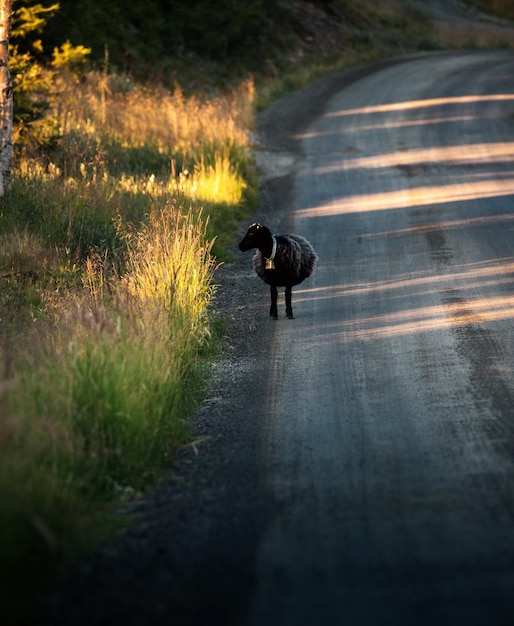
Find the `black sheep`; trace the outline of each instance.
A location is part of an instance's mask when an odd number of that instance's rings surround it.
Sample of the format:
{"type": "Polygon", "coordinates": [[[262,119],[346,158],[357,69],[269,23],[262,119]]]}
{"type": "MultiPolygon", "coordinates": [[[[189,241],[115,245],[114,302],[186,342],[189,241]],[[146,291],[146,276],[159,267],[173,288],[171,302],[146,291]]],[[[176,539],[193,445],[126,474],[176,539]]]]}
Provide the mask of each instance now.
{"type": "Polygon", "coordinates": [[[318,257],[310,243],[303,237],[291,234],[273,235],[267,227],[254,222],[249,228],[239,245],[241,252],[256,248],[253,260],[253,267],[259,277],[270,286],[271,298],[270,316],[278,320],[277,300],[278,296],[277,287],[285,287],[286,313],[289,320],[294,318],[291,304],[292,292],[292,287],[298,284],[311,275],[318,257]]]}

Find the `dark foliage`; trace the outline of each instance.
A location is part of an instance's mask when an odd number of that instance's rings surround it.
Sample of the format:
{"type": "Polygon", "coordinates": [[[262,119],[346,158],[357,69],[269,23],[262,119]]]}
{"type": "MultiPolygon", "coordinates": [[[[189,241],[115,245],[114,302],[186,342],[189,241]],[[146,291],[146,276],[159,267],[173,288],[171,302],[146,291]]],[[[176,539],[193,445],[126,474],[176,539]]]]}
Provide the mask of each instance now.
{"type": "Polygon", "coordinates": [[[50,49],[68,39],[75,45],[81,44],[92,48],[92,57],[101,63],[107,45],[110,61],[121,70],[130,70],[134,65],[157,61],[167,55],[179,56],[190,52],[219,61],[243,59],[246,64],[265,50],[269,44],[269,34],[277,30],[270,27],[282,15],[277,3],[264,0],[152,0],[111,0],[107,3],[100,3],[96,0],[60,0],[60,9],[45,29],[44,38],[45,49],[50,49]]]}

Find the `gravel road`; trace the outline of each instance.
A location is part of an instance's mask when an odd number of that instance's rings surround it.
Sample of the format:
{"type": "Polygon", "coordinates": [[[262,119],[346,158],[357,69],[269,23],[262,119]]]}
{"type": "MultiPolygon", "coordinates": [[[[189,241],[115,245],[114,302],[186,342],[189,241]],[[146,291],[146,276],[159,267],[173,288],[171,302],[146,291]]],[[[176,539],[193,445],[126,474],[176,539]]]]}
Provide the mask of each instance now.
{"type": "Polygon", "coordinates": [[[321,263],[311,282],[296,293],[297,322],[280,326],[274,334],[262,428],[262,471],[277,509],[260,539],[256,558],[257,588],[245,625],[312,624],[511,624],[514,620],[514,324],[513,162],[514,154],[514,53],[508,52],[421,55],[372,73],[330,98],[323,114],[301,134],[303,157],[295,166],[294,208],[282,218],[287,227],[308,237],[320,255],[321,263]]]}

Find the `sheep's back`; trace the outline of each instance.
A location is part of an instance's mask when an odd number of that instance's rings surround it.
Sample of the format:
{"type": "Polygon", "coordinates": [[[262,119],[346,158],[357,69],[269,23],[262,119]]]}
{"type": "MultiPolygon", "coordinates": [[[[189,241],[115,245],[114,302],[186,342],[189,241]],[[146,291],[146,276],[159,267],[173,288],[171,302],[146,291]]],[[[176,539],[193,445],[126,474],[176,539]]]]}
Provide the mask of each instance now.
{"type": "Polygon", "coordinates": [[[274,259],[275,269],[271,270],[265,270],[265,259],[262,253],[258,250],[254,253],[253,262],[254,270],[260,278],[270,285],[281,286],[295,286],[312,274],[317,257],[312,247],[306,239],[297,235],[276,235],[277,251],[274,259]]]}
{"type": "Polygon", "coordinates": [[[313,271],[318,258],[312,246],[304,237],[297,235],[288,235],[289,238],[295,240],[300,247],[301,252],[300,255],[300,267],[299,272],[300,282],[302,281],[311,275],[313,271]]]}

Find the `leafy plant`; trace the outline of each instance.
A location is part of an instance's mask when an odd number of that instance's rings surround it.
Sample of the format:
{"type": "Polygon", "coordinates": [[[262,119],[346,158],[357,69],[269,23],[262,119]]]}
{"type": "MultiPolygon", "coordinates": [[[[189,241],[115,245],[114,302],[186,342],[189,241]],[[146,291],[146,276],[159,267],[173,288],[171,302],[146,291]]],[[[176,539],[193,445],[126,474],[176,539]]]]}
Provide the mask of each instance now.
{"type": "Polygon", "coordinates": [[[31,0],[14,0],[14,7],[9,47],[9,67],[13,82],[14,106],[14,141],[38,145],[47,145],[55,139],[58,129],[54,119],[45,115],[49,109],[52,95],[52,86],[55,76],[54,68],[76,70],[83,67],[91,50],[83,46],[72,46],[69,41],[54,49],[53,59],[45,61],[45,53],[41,37],[49,18],[55,15],[59,8],[59,4],[44,6],[31,0]]]}

